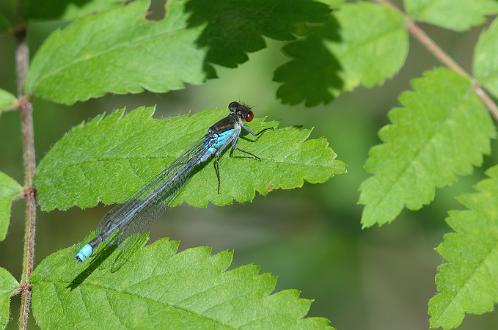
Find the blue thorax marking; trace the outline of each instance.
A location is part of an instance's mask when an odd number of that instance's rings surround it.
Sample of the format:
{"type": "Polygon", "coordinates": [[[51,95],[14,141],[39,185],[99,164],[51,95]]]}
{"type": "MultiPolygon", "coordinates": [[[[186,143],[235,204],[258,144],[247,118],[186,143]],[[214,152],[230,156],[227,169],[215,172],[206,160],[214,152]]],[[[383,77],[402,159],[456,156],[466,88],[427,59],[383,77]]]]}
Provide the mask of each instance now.
{"type": "Polygon", "coordinates": [[[227,143],[232,137],[234,133],[234,129],[230,129],[220,133],[215,133],[209,132],[212,134],[206,142],[206,152],[199,161],[200,164],[208,159],[220,149],[227,144],[227,143]]]}
{"type": "Polygon", "coordinates": [[[231,129],[217,134],[217,139],[213,146],[214,148],[219,149],[226,144],[228,140],[232,137],[234,130],[235,129],[231,129]]]}

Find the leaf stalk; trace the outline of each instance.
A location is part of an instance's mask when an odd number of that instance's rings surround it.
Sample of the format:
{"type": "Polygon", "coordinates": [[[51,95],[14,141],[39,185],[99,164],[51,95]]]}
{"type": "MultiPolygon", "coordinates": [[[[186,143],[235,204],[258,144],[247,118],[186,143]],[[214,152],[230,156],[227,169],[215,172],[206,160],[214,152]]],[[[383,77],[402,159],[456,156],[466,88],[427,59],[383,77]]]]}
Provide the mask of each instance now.
{"type": "Polygon", "coordinates": [[[416,39],[435,57],[443,64],[450,69],[456,72],[470,81],[471,81],[474,91],[495,119],[498,121],[498,107],[491,97],[486,92],[479,81],[466,71],[450,56],[432,39],[416,24],[414,20],[396,6],[389,0],[376,0],[376,2],[391,8],[400,13],[405,19],[407,29],[412,36],[416,39]]]}

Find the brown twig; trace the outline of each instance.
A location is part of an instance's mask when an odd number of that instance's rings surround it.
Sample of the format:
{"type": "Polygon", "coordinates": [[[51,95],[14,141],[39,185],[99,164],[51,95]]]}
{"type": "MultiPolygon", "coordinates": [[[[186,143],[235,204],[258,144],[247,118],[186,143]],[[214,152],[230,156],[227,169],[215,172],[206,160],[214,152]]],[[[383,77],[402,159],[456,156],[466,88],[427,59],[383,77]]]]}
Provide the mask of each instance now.
{"type": "Polygon", "coordinates": [[[485,91],[482,87],[480,82],[467,72],[443,50],[408,16],[398,8],[389,0],[376,0],[377,3],[387,6],[395,10],[404,16],[407,28],[410,34],[416,39],[432,54],[443,64],[472,82],[473,89],[477,95],[490,112],[494,118],[498,121],[498,107],[489,95],[485,91]]]}
{"type": "Polygon", "coordinates": [[[36,199],[33,181],[36,163],[35,156],[33,119],[32,114],[33,111],[31,102],[24,94],[24,84],[29,64],[29,50],[26,41],[26,31],[17,33],[16,62],[18,102],[20,112],[23,149],[24,175],[25,219],[25,231],[23,257],[23,268],[20,286],[21,294],[21,305],[19,319],[19,329],[26,329],[28,324],[29,315],[31,300],[31,287],[29,281],[33,268],[36,219],[36,199]]]}

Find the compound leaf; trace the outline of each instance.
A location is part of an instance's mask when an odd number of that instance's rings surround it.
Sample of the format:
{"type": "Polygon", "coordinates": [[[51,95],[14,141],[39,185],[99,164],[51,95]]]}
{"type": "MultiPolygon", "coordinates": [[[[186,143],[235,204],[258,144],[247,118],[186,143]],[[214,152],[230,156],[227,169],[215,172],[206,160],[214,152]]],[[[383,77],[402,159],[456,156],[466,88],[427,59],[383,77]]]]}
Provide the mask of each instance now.
{"type": "Polygon", "coordinates": [[[41,262],[32,275],[34,317],[41,328],[75,329],[95,329],[105,324],[108,329],[134,328],[151,329],[163,328],[178,329],[232,329],[236,328],[251,329],[331,329],[329,321],[323,318],[304,318],[311,304],[311,300],[300,298],[298,290],[286,290],[271,294],[277,280],[270,274],[259,274],[258,266],[248,265],[226,271],[232,260],[232,253],[227,251],[212,255],[209,247],[190,248],[177,254],[178,242],[161,239],[152,244],[138,249],[118,270],[112,272],[112,265],[118,254],[116,250],[101,262],[87,266],[75,262],[73,258],[77,250],[76,246],[57,252],[41,262]]]}
{"type": "Polygon", "coordinates": [[[1,267],[0,268],[0,329],[4,329],[9,321],[10,299],[12,294],[18,286],[18,283],[12,275],[8,271],[1,267]]]}
{"type": "Polygon", "coordinates": [[[497,18],[488,29],[482,32],[475,50],[473,68],[474,73],[478,80],[496,97],[498,97],[498,41],[498,20],[497,18]]]}
{"type": "Polygon", "coordinates": [[[423,77],[413,81],[414,92],[405,92],[399,97],[403,108],[394,109],[389,114],[390,124],[381,129],[379,133],[381,139],[384,143],[371,149],[365,168],[374,175],[362,183],[359,203],[365,205],[362,217],[362,226],[367,227],[377,224],[381,225],[393,221],[405,206],[409,209],[416,210],[433,200],[436,188],[447,186],[456,180],[457,176],[470,174],[473,166],[481,165],[483,155],[490,152],[490,138],[495,137],[495,129],[486,110],[474,92],[471,83],[457,74],[445,69],[437,69],[427,72],[423,77]]]}
{"type": "Polygon", "coordinates": [[[476,192],[459,197],[459,202],[468,209],[450,212],[446,222],[455,231],[444,236],[444,240],[437,248],[438,253],[445,259],[446,263],[438,267],[436,281],[438,292],[429,302],[430,327],[442,327],[446,329],[458,327],[464,318],[465,313],[480,314],[491,312],[498,300],[498,166],[494,166],[486,172],[489,178],[478,183],[476,187],[476,192]]]}
{"type": "Polygon", "coordinates": [[[10,221],[11,205],[13,200],[20,195],[22,191],[22,187],[14,180],[2,172],[0,172],[0,241],[4,240],[7,234],[8,229],[10,221]]]}
{"type": "MultiPolygon", "coordinates": [[[[77,206],[83,208],[96,206],[100,202],[107,204],[122,202],[207,133],[207,128],[227,114],[227,110],[213,110],[201,112],[191,116],[184,115],[162,120],[152,119],[154,108],[139,108],[124,116],[122,111],[117,111],[107,116],[99,116],[87,123],[74,128],[53,146],[40,163],[35,180],[40,204],[43,210],[62,209],[77,206]]],[[[309,139],[310,130],[288,127],[266,132],[255,142],[239,139],[239,147],[260,156],[261,161],[245,158],[230,158],[227,154],[220,160],[221,178],[221,194],[217,194],[217,181],[213,164],[207,164],[194,174],[176,200],[177,204],[184,202],[201,208],[211,202],[217,205],[251,201],[257,192],[264,195],[274,189],[290,189],[302,186],[305,180],[311,183],[320,183],[345,172],[345,164],[335,159],[336,155],[324,138],[309,139]]],[[[256,131],[266,127],[275,127],[277,123],[256,119],[248,125],[256,131]]]]}
{"type": "Polygon", "coordinates": [[[417,20],[429,23],[457,31],[464,31],[474,26],[480,25],[485,22],[486,15],[490,15],[498,13],[498,3],[494,0],[461,0],[457,1],[451,0],[404,0],[406,10],[410,16],[417,20]]]}

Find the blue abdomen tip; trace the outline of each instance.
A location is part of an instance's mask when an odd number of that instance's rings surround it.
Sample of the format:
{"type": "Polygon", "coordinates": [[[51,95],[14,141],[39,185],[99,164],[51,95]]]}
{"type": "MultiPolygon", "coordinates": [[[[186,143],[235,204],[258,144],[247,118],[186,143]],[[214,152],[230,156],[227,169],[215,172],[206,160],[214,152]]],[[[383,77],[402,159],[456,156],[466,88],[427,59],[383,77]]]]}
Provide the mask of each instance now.
{"type": "Polygon", "coordinates": [[[93,250],[93,249],[90,244],[86,244],[80,249],[76,256],[76,260],[80,261],[78,262],[82,262],[84,261],[92,254],[93,250]]]}

